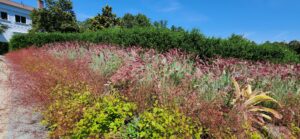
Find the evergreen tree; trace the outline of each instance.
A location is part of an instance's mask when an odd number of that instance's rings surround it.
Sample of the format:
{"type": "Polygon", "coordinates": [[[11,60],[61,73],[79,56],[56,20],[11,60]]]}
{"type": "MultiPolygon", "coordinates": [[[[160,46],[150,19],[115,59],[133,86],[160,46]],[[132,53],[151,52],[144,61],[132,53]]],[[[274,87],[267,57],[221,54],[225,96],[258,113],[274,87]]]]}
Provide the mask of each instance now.
{"type": "Polygon", "coordinates": [[[31,16],[33,24],[33,27],[31,31],[36,32],[77,32],[79,29],[76,21],[76,17],[74,12],[73,10],[73,6],[71,0],[46,0],[46,8],[33,10],[31,16]]]}
{"type": "Polygon", "coordinates": [[[97,31],[95,30],[100,30],[106,28],[114,27],[119,25],[119,20],[116,16],[116,14],[112,13],[112,7],[111,7],[107,5],[108,6],[105,6],[102,10],[102,14],[99,14],[95,17],[91,19],[90,20],[90,30],[97,31]]]}

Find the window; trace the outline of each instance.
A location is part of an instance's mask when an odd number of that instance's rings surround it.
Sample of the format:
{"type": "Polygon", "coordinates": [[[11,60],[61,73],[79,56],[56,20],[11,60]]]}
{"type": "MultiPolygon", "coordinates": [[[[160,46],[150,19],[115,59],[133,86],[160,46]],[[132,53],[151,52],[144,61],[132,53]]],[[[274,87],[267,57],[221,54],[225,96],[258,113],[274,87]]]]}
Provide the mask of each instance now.
{"type": "Polygon", "coordinates": [[[15,15],[15,21],[19,23],[21,22],[21,18],[20,20],[21,17],[17,15],[15,15]]]}
{"type": "Polygon", "coordinates": [[[22,17],[21,15],[21,23],[25,23],[26,25],[26,17],[22,17]]]}
{"type": "Polygon", "coordinates": [[[18,23],[22,23],[26,24],[26,17],[21,16],[17,15],[15,15],[15,21],[18,23]]]}
{"type": "Polygon", "coordinates": [[[8,16],[7,12],[1,12],[1,19],[6,20],[8,20],[8,16]]]}

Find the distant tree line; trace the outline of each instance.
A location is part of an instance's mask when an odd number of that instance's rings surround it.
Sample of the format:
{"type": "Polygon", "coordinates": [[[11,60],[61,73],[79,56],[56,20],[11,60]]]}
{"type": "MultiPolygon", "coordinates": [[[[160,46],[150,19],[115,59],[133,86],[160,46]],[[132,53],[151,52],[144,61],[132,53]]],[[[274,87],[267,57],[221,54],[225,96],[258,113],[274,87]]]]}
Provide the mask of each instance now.
{"type": "Polygon", "coordinates": [[[271,44],[277,46],[284,46],[289,48],[293,50],[298,54],[300,55],[300,41],[298,40],[293,40],[289,42],[270,42],[268,41],[264,43],[267,44],[271,44]]]}
{"type": "MultiPolygon", "coordinates": [[[[113,11],[112,7],[107,5],[102,8],[102,12],[93,17],[81,22],[76,20],[75,14],[73,10],[73,5],[71,0],[45,0],[46,7],[42,9],[35,9],[31,14],[33,25],[31,32],[78,32],[91,31],[95,31],[107,28],[116,27],[128,28],[139,27],[150,27],[163,28],[167,28],[168,22],[165,20],[156,21],[152,23],[150,19],[145,15],[140,13],[136,15],[131,14],[127,13],[122,17],[118,17],[113,11]]],[[[176,31],[184,31],[183,27],[177,27],[173,25],[170,29],[176,31]]]]}
{"type": "MultiPolygon", "coordinates": [[[[102,9],[102,13],[98,13],[98,15],[92,18],[86,20],[82,22],[79,22],[79,25],[80,31],[95,31],[107,28],[116,27],[126,28],[141,27],[150,27],[163,28],[167,28],[168,22],[165,20],[156,21],[152,23],[150,19],[145,15],[140,13],[135,15],[128,13],[127,13],[122,17],[117,17],[113,12],[111,7],[107,5],[102,9]]],[[[183,31],[185,30],[181,27],[177,27],[173,25],[171,29],[175,31],[183,31]]]]}
{"type": "MultiPolygon", "coordinates": [[[[31,32],[77,32],[96,31],[108,28],[128,28],[141,27],[164,28],[172,31],[181,32],[188,32],[184,28],[175,26],[174,25],[168,28],[168,22],[165,20],[151,22],[150,18],[145,15],[140,13],[135,15],[127,13],[122,17],[118,17],[113,11],[112,7],[107,5],[102,8],[102,12],[93,17],[81,22],[76,20],[75,14],[73,10],[73,5],[71,0],[45,0],[46,5],[44,9],[35,9],[31,14],[33,25],[31,32]]],[[[280,46],[284,46],[290,48],[300,55],[300,41],[295,40],[290,42],[268,42],[268,41],[263,44],[267,45],[280,46]]],[[[240,35],[233,34],[228,40],[237,43],[242,43],[239,45],[255,45],[255,42],[249,40],[240,35]]],[[[0,25],[0,32],[4,32],[5,28],[0,25]]],[[[190,32],[197,31],[197,30],[193,30],[190,32]]]]}

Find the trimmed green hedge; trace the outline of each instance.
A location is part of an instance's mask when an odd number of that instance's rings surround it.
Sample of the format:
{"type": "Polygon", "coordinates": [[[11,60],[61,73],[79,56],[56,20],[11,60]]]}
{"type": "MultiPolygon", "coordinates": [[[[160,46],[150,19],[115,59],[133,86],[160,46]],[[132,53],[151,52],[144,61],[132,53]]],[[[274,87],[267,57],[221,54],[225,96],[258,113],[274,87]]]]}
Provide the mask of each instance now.
{"type": "Polygon", "coordinates": [[[21,35],[17,35],[13,37],[10,43],[10,50],[14,50],[27,47],[34,45],[39,47],[47,43],[67,41],[84,41],[96,43],[102,43],[115,44],[123,47],[138,46],[146,48],[153,48],[160,51],[165,51],[174,48],[178,48],[185,51],[194,53],[203,58],[207,58],[215,56],[228,57],[232,57],[250,60],[264,60],[283,63],[292,62],[298,63],[300,58],[295,52],[287,48],[279,46],[274,46],[267,44],[258,45],[244,38],[234,35],[228,39],[212,38],[206,37],[197,31],[185,32],[175,32],[167,29],[147,28],[135,28],[131,29],[111,28],[110,29],[106,29],[96,32],[74,33],[40,33],[21,35]]]}
{"type": "Polygon", "coordinates": [[[8,43],[4,42],[0,42],[0,55],[2,55],[6,53],[7,53],[9,48],[8,47],[8,43]]]}

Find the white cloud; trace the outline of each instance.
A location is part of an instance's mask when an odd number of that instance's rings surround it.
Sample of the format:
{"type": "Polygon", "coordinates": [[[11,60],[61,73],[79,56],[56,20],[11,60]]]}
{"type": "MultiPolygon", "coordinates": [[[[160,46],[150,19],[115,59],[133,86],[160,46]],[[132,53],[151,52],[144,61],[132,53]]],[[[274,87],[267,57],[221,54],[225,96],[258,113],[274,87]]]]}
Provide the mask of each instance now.
{"type": "Polygon", "coordinates": [[[257,33],[255,32],[244,32],[243,35],[246,39],[247,38],[251,37],[257,33]]]}
{"type": "Polygon", "coordinates": [[[273,40],[287,40],[290,34],[290,32],[286,31],[282,31],[280,32],[274,36],[273,40]]]}
{"type": "Polygon", "coordinates": [[[166,13],[173,12],[177,11],[182,8],[182,4],[177,0],[158,0],[160,1],[154,0],[142,0],[141,2],[148,8],[157,12],[164,12],[166,13]]]}
{"type": "Polygon", "coordinates": [[[173,12],[179,10],[181,7],[181,5],[178,1],[174,0],[168,0],[167,3],[169,3],[165,6],[160,7],[158,11],[165,12],[173,12]]]}

